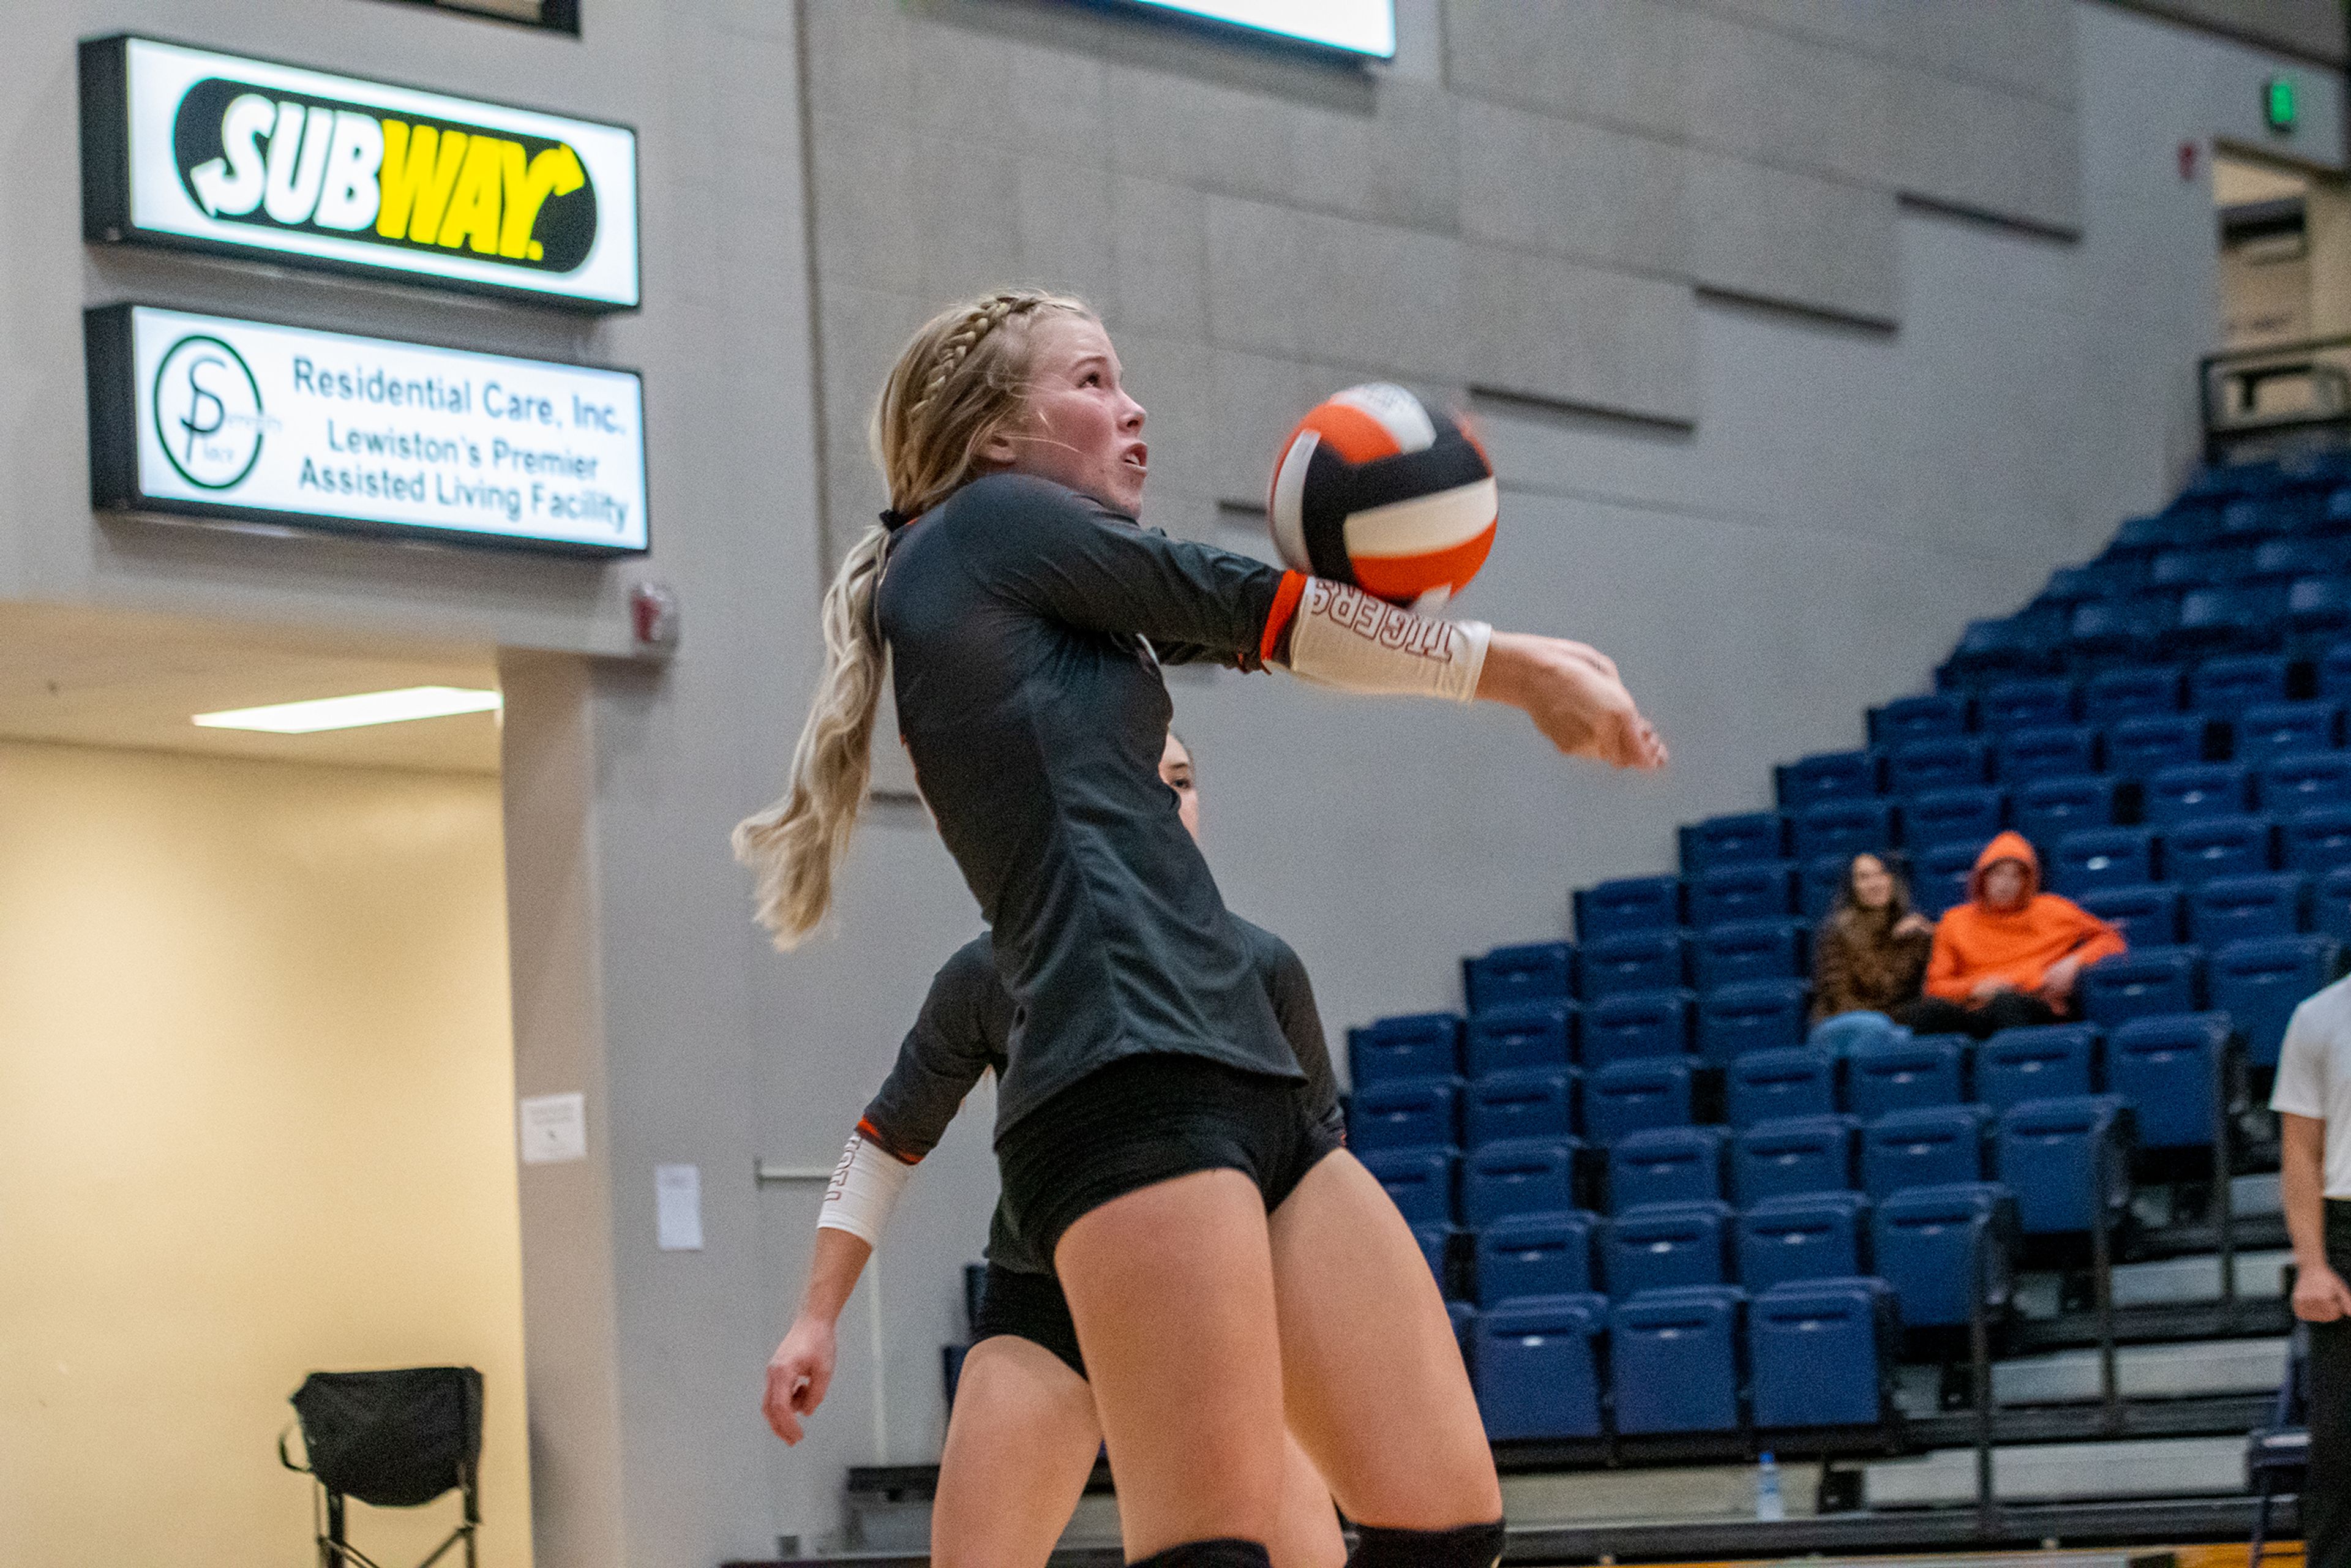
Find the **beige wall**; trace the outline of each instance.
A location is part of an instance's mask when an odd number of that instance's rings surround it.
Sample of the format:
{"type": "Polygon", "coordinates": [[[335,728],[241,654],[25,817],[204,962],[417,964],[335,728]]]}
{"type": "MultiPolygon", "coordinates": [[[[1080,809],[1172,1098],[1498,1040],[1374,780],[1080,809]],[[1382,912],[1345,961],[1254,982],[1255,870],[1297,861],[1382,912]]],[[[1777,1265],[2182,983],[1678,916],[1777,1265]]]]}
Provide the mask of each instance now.
{"type": "MultiPolygon", "coordinates": [[[[285,1399],[308,1370],[461,1362],[480,1367],[487,1384],[484,1563],[509,1568],[530,1562],[499,789],[496,778],[373,771],[0,743],[0,1561],[15,1563],[167,1562],[180,1568],[309,1563],[309,1482],[278,1469],[271,1444],[292,1413],[285,1399]]],[[[354,1540],[385,1562],[413,1561],[455,1513],[449,1501],[401,1514],[355,1509],[354,1540]]]]}

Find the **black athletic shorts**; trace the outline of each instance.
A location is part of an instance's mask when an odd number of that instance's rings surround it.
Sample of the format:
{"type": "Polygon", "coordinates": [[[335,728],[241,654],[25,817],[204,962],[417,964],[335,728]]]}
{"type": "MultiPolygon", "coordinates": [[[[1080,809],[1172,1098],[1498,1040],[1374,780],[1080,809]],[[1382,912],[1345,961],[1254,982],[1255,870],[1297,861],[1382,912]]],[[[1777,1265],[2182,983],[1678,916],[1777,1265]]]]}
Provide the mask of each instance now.
{"type": "Polygon", "coordinates": [[[1142,1187],[1202,1170],[1237,1168],[1256,1182],[1269,1215],[1288,1197],[1317,1162],[1341,1145],[1334,1133],[1308,1113],[1296,1082],[1187,1055],[1155,1052],[1117,1059],[1060,1091],[1006,1131],[997,1145],[1003,1195],[1012,1223],[1040,1256],[1050,1260],[1069,1226],[1092,1209],[1142,1187]]]}
{"type": "Polygon", "coordinates": [[[974,1335],[975,1343],[998,1335],[1010,1335],[1029,1340],[1054,1354],[1083,1379],[1086,1371],[1066,1298],[1055,1276],[1004,1269],[991,1262],[987,1269],[974,1335]]]}

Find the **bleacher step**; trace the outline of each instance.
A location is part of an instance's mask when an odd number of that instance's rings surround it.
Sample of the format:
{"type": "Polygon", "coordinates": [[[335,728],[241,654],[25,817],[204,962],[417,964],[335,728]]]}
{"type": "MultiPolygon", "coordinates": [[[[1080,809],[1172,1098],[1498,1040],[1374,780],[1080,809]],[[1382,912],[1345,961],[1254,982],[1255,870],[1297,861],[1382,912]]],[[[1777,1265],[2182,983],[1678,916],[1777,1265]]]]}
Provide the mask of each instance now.
{"type": "MultiPolygon", "coordinates": [[[[2180,1304],[2218,1301],[2220,1296],[2220,1267],[2218,1256],[2201,1255],[2119,1265],[2113,1271],[2113,1301],[2117,1308],[2180,1304]]],[[[2269,1249],[2237,1254],[2237,1293],[2241,1299],[2266,1299],[2283,1296],[2283,1270],[2293,1260],[2290,1249],[2269,1249]]]]}
{"type": "MultiPolygon", "coordinates": [[[[2175,1497],[2238,1494],[2243,1490],[2243,1437],[2229,1436],[2116,1442],[2066,1443],[1995,1449],[1993,1475],[1995,1495],[2009,1500],[2050,1500],[2076,1498],[2175,1497]]],[[[1877,1461],[1864,1467],[1864,1502],[1870,1508],[1950,1505],[1973,1500],[1976,1488],[1976,1455],[1969,1448],[1949,1448],[1917,1458],[1877,1461]]]]}
{"type": "MultiPolygon", "coordinates": [[[[2119,1347],[2115,1357],[2118,1392],[2125,1398],[2183,1398],[2275,1390],[2281,1379],[2286,1343],[2282,1337],[2119,1347]]],[[[2003,1406],[2073,1404],[2101,1398],[2100,1359],[2095,1349],[2075,1349],[1998,1362],[1992,1368],[1992,1386],[1997,1401],[2003,1406]]]]}
{"type": "Polygon", "coordinates": [[[2275,1172],[2235,1176],[2231,1181],[2232,1212],[2239,1218],[2283,1214],[2281,1178],[2275,1172]]]}
{"type": "MultiPolygon", "coordinates": [[[[1755,1505],[1755,1466],[1738,1465],[1505,1474],[1500,1478],[1506,1519],[1514,1526],[1567,1525],[1603,1521],[1752,1518],[1755,1505]]],[[[1821,1465],[1785,1461],[1780,1466],[1785,1510],[1792,1518],[1814,1512],[1821,1465]]]]}

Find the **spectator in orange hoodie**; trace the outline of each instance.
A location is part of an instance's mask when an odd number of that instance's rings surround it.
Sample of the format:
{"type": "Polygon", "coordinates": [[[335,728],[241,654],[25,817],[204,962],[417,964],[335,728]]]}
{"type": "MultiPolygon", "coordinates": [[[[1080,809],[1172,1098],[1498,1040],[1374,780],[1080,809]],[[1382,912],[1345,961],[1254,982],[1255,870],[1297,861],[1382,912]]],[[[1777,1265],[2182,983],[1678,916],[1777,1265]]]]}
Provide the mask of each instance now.
{"type": "Polygon", "coordinates": [[[2126,947],[2121,933],[2060,895],[2040,892],[2037,855],[2023,836],[2007,831],[1995,837],[1979,856],[1970,881],[1970,901],[1948,912],[1936,927],[1922,999],[1907,1009],[1905,1020],[1918,1033],[1964,1032],[1980,1040],[2001,1029],[2054,1022],[2070,1016],[2080,970],[2126,947]]]}

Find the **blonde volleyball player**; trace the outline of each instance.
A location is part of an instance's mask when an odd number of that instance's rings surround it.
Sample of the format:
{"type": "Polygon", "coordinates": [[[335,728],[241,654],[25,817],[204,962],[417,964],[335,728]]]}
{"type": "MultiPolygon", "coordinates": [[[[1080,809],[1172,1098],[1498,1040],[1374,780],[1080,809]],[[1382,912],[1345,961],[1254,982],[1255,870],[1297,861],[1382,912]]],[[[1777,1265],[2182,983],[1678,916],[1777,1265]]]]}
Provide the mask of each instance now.
{"type": "Polygon", "coordinates": [[[1498,632],[1479,622],[1424,624],[1347,589],[1136,526],[1148,453],[1108,334],[1080,301],[1008,289],[946,310],[915,333],[884,382],[875,436],[893,508],[849,554],[825,598],[828,662],[781,801],[737,828],[737,851],[759,872],[759,915],[788,947],[820,923],[865,790],[874,704],[887,649],[902,732],[940,832],[991,925],[997,969],[1019,1010],[999,1088],[996,1147],[1009,1223],[1053,1264],[1071,1307],[1117,1482],[1127,1558],[1160,1568],[1266,1568],[1280,1513],[1286,1420],[1362,1534],[1353,1561],[1371,1568],[1490,1568],[1502,1549],[1499,1485],[1441,1297],[1404,1221],[1369,1173],[1343,1149],[1315,1159],[1296,1065],[1235,925],[1155,770],[1171,709],[1159,665],[1188,659],[1268,665],[1343,690],[1518,706],[1561,751],[1632,768],[1662,767],[1666,751],[1604,656],[1576,643],[1498,632]]]}
{"type": "MultiPolygon", "coordinates": [[[[992,1218],[983,1302],[953,1407],[933,1511],[931,1561],[939,1568],[1041,1568],[1076,1506],[1102,1441],[1074,1326],[1049,1262],[1024,1247],[999,1208],[992,1218]]],[[[835,1365],[837,1321],[914,1166],[931,1151],[984,1071],[1003,1072],[1013,1013],[984,934],[956,952],[939,971],[889,1076],[862,1117],[820,1218],[813,1262],[799,1312],[769,1364],[763,1413],[787,1444],[800,1439],[802,1420],[820,1406],[835,1365]]],[[[1336,1090],[1318,1010],[1302,963],[1281,939],[1243,921],[1239,927],[1306,1081],[1301,1092],[1328,1150],[1344,1143],[1336,1090]]],[[[1338,1568],[1347,1554],[1327,1489],[1294,1439],[1287,1444],[1281,1511],[1269,1547],[1275,1568],[1338,1568]]],[[[1160,762],[1160,777],[1176,794],[1182,821],[1197,838],[1198,797],[1191,752],[1171,731],[1160,762]]]]}

